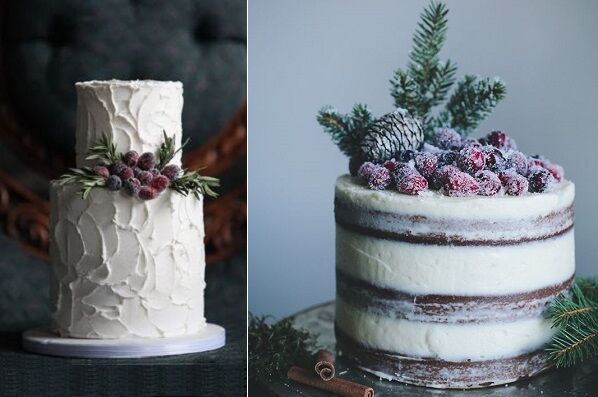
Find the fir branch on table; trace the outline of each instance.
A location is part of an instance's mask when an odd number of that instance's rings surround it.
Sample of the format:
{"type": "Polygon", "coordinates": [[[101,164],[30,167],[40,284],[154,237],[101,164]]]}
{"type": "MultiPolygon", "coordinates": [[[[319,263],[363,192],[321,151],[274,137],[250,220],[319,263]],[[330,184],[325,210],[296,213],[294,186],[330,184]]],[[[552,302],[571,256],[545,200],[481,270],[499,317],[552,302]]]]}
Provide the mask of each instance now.
{"type": "Polygon", "coordinates": [[[558,368],[571,366],[578,362],[598,355],[598,302],[595,298],[598,290],[598,281],[589,279],[578,279],[573,286],[569,295],[561,294],[551,305],[548,312],[548,316],[557,332],[553,337],[550,346],[546,349],[558,368]]]}
{"type": "Polygon", "coordinates": [[[88,151],[88,155],[85,160],[99,160],[105,163],[110,164],[122,159],[122,154],[118,153],[116,146],[113,142],[111,138],[105,134],[103,134],[95,145],[91,147],[88,151]]]}
{"type": "Polygon", "coordinates": [[[323,126],[325,130],[331,137],[334,143],[337,144],[340,150],[349,157],[359,156],[361,149],[361,143],[364,133],[374,120],[374,117],[366,105],[360,104],[356,104],[353,108],[351,113],[346,115],[338,113],[332,106],[324,106],[319,112],[317,118],[318,123],[323,126]]]}
{"type": "Polygon", "coordinates": [[[219,195],[212,189],[220,186],[220,182],[218,178],[200,175],[197,171],[193,171],[185,170],[183,175],[171,182],[169,187],[172,189],[185,196],[192,194],[199,199],[201,195],[206,195],[215,198],[219,195]]]}
{"type": "Polygon", "coordinates": [[[164,141],[160,146],[156,154],[158,162],[157,168],[161,169],[165,166],[174,158],[175,154],[183,149],[189,142],[189,138],[187,138],[183,144],[177,149],[175,147],[174,136],[169,138],[164,130],[163,135],[164,141]]]}
{"type": "Polygon", "coordinates": [[[286,377],[287,370],[293,365],[300,365],[309,362],[311,355],[307,347],[313,340],[313,336],[306,331],[293,328],[292,320],[288,318],[272,324],[268,323],[268,316],[255,316],[249,312],[248,342],[249,350],[249,368],[250,378],[267,381],[275,377],[286,377]]]}
{"type": "Polygon", "coordinates": [[[94,187],[100,187],[105,186],[105,179],[101,176],[95,174],[91,168],[87,167],[80,168],[82,169],[71,168],[69,172],[64,174],[57,179],[57,183],[62,186],[68,184],[79,184],[81,187],[80,192],[82,199],[86,199],[89,194],[94,187]]]}

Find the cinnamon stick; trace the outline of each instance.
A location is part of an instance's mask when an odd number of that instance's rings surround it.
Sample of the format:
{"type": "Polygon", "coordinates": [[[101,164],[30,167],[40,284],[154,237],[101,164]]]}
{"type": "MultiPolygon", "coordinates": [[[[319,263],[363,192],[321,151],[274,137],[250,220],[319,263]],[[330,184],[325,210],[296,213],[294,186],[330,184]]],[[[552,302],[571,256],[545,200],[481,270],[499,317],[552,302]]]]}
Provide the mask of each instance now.
{"type": "Polygon", "coordinates": [[[338,378],[334,378],[329,381],[325,381],[311,372],[303,368],[294,366],[289,369],[287,376],[290,380],[339,395],[345,397],[374,397],[374,390],[370,387],[338,378]]]}
{"type": "Polygon", "coordinates": [[[335,375],[335,371],[333,354],[331,352],[324,350],[319,350],[315,355],[315,364],[314,368],[316,373],[322,380],[326,381],[330,381],[335,375]]]}

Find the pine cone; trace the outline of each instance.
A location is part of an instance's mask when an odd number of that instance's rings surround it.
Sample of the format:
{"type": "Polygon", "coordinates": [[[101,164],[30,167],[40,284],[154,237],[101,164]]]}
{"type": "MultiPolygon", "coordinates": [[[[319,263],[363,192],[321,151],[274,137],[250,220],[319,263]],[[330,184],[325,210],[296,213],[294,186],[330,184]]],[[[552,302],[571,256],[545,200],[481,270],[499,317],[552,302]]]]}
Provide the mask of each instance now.
{"type": "Polygon", "coordinates": [[[394,112],[384,115],[372,124],[365,133],[361,143],[361,149],[366,159],[376,163],[381,163],[392,158],[397,157],[400,152],[408,150],[419,150],[423,144],[424,136],[421,122],[417,119],[411,116],[406,109],[397,108],[394,112]]]}

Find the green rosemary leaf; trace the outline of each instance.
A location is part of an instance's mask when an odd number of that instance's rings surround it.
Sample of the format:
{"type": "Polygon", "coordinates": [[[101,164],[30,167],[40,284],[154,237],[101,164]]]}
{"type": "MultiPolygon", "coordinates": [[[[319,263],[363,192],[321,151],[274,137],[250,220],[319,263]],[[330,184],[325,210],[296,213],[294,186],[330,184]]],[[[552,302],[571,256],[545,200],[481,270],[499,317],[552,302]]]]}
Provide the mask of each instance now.
{"type": "Polygon", "coordinates": [[[174,136],[168,137],[165,131],[163,131],[163,137],[164,139],[157,152],[158,169],[161,169],[167,165],[173,159],[175,155],[185,147],[188,143],[190,139],[188,138],[184,141],[182,145],[177,149],[175,147],[174,136]]]}
{"type": "Polygon", "coordinates": [[[172,189],[183,195],[193,194],[197,198],[199,199],[201,195],[212,197],[218,197],[218,194],[212,189],[220,186],[220,182],[217,178],[206,176],[202,176],[196,171],[191,171],[185,170],[182,176],[171,182],[170,187],[172,189]]]}

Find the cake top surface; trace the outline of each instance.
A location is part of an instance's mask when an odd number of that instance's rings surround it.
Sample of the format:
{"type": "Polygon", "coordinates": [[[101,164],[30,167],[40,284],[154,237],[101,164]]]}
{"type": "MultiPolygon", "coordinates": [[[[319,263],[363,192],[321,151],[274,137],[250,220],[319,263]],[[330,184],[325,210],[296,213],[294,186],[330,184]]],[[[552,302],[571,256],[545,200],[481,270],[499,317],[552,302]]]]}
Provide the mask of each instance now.
{"type": "Polygon", "coordinates": [[[459,197],[449,197],[438,191],[429,190],[419,195],[409,195],[390,190],[382,191],[369,189],[359,178],[348,175],[342,175],[337,179],[335,193],[336,199],[364,209],[375,211],[398,213],[407,215],[446,218],[475,219],[527,219],[544,216],[568,208],[573,204],[575,193],[575,185],[570,181],[564,180],[557,184],[550,192],[529,194],[521,196],[511,196],[501,193],[491,197],[481,196],[459,197]]]}
{"type": "Polygon", "coordinates": [[[76,82],[76,87],[86,88],[107,87],[169,87],[182,88],[183,86],[180,81],[169,81],[147,80],[123,80],[114,79],[110,80],[94,80],[82,82],[76,82]]]}

